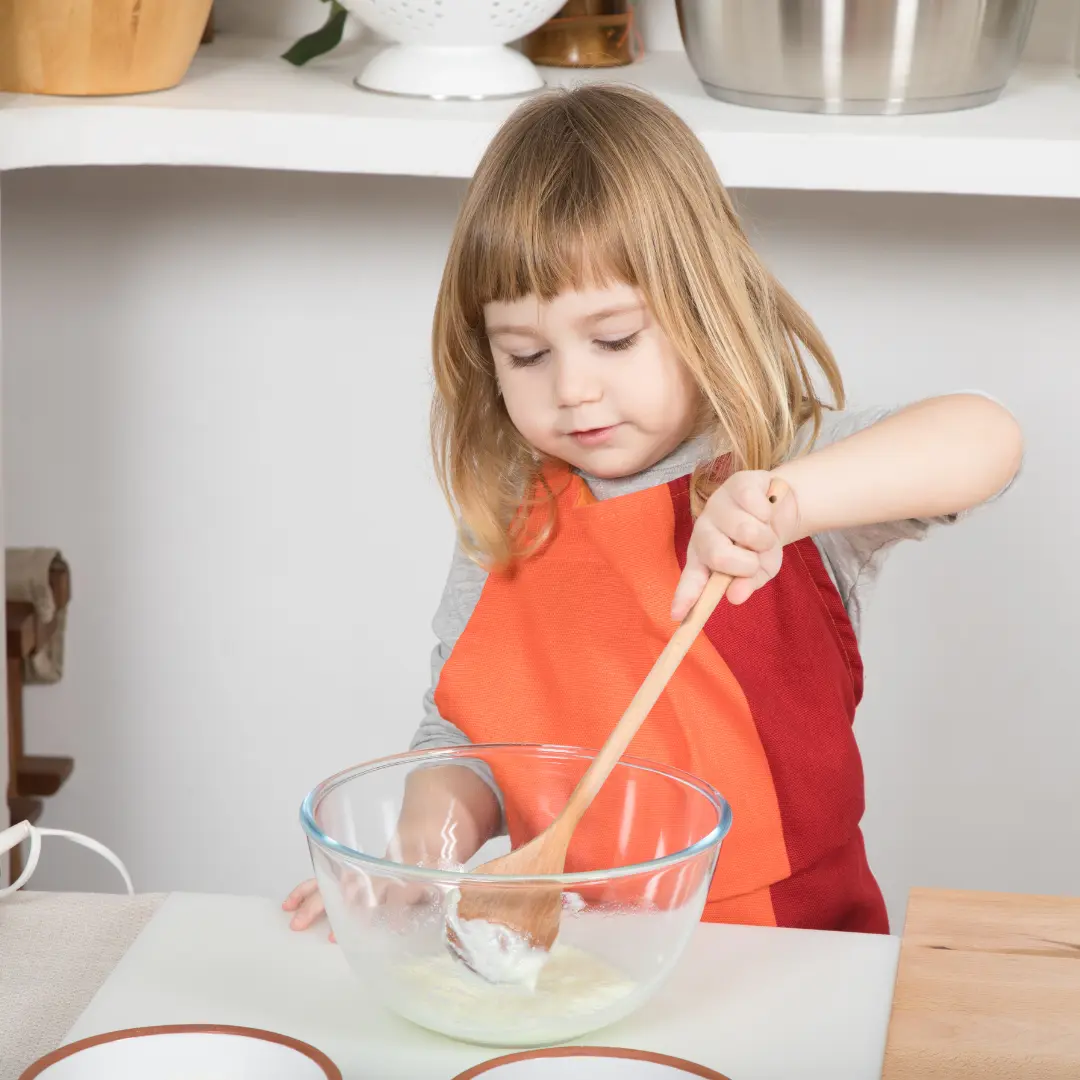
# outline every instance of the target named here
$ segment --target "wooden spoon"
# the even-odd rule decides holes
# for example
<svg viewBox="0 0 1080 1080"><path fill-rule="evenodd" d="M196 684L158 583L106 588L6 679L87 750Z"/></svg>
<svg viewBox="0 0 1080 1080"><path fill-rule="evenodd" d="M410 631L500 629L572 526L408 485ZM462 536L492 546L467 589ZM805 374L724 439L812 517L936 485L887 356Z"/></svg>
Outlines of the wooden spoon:
<svg viewBox="0 0 1080 1080"><path fill-rule="evenodd" d="M489 875L543 876L563 873L567 852L575 828L618 762L733 580L728 575L713 573L696 603L671 637L616 726L573 791L559 816L542 832L522 847L476 868L474 873ZM549 951L558 934L563 892L558 885L513 887L467 886L461 889L454 918L458 924L477 919L509 930L534 949ZM447 942L453 954L483 977L488 977L483 959L472 956L451 925L447 925ZM775 505L788 493L787 485L775 478L769 488L768 499Z"/></svg>

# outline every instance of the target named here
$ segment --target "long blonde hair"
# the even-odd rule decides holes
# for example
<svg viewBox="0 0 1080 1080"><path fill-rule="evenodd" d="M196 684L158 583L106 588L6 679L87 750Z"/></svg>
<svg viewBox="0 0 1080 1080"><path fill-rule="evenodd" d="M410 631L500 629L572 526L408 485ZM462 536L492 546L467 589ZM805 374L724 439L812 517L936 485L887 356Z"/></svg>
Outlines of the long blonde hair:
<svg viewBox="0 0 1080 1080"><path fill-rule="evenodd" d="M717 453L730 452L733 469L770 469L790 454L800 427L809 423L816 438L825 405L814 388L808 355L824 376L836 408L844 403L841 376L831 353L815 324L758 259L739 223L733 204L701 142L671 110L650 95L627 87L595 85L541 94L520 107L499 131L481 161L461 209L439 291L433 329L435 393L432 412L432 445L438 478L456 516L463 545L480 562L504 566L533 552L554 526L554 500L541 481L542 463L512 424L501 399L484 323L484 304L534 295L548 301L564 290L612 280L638 287L702 394L702 432L712 435ZM523 512L537 496L552 506L549 526L525 538ZM716 487L715 472L706 467L696 470L692 488L695 513Z"/></svg>

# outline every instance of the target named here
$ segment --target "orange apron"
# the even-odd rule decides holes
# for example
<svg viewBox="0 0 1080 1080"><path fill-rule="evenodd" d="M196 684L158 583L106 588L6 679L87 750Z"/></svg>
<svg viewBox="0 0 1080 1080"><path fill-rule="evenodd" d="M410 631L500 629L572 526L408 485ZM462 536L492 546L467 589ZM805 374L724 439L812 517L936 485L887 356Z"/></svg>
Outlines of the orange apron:
<svg viewBox="0 0 1080 1080"><path fill-rule="evenodd" d="M867 862L860 827L864 806L863 773L851 723L862 692L862 663L850 620L812 539L787 546L780 574L742 606L720 604L629 748L629 754L679 768L712 784L730 802L733 818L708 894L703 920L888 933L885 903ZM489 574L478 603L441 674L434 698L441 714L475 742L519 742L600 747L674 629L669 610L692 530L688 478L598 502L582 479L562 468L548 477L558 495L556 532L542 551L509 571ZM508 829L515 846L537 832L529 807L559 805L570 791L539 791L536 776L497 776L506 804ZM590 842L617 828L618 807L594 805L580 826L568 856L567 871L597 869L589 862ZM633 833L627 862L654 857L657 843L646 821L663 822L664 807L656 806Z"/></svg>

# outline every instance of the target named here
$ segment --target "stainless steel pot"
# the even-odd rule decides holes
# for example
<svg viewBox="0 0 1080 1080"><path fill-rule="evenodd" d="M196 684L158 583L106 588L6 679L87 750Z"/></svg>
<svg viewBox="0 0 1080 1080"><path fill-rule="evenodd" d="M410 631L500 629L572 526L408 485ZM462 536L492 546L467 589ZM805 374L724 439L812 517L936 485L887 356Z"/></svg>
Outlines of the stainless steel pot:
<svg viewBox="0 0 1080 1080"><path fill-rule="evenodd" d="M676 0L681 31L691 63L709 95L737 104L799 112L890 114L955 110L995 101L1015 68L1027 38L1036 0Z"/></svg>

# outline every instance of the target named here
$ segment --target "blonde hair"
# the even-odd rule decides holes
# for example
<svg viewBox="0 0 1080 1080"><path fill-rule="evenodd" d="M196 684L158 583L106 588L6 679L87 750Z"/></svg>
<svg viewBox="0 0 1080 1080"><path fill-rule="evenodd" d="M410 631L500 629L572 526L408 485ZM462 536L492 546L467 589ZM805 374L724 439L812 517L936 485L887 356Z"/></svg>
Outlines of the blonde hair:
<svg viewBox="0 0 1080 1080"><path fill-rule="evenodd" d="M808 355L823 375L837 408L843 405L843 386L836 363L818 328L756 256L738 220L733 204L701 142L671 110L650 95L627 87L595 85L541 94L520 107L499 131L481 161L461 209L439 291L433 327L435 394L432 413L432 445L438 478L456 516L463 545L479 562L506 565L537 550L554 528L554 497L542 482L542 463L512 424L500 396L484 322L484 304L535 295L546 301L568 289L614 281L638 287L702 394L702 432L712 435L717 454L730 451L733 469L771 469L791 453L799 429L810 423L816 439L825 405L815 390ZM715 469L698 468L691 483L695 514L717 485ZM547 527L527 536L522 523L538 497L551 506Z"/></svg>

